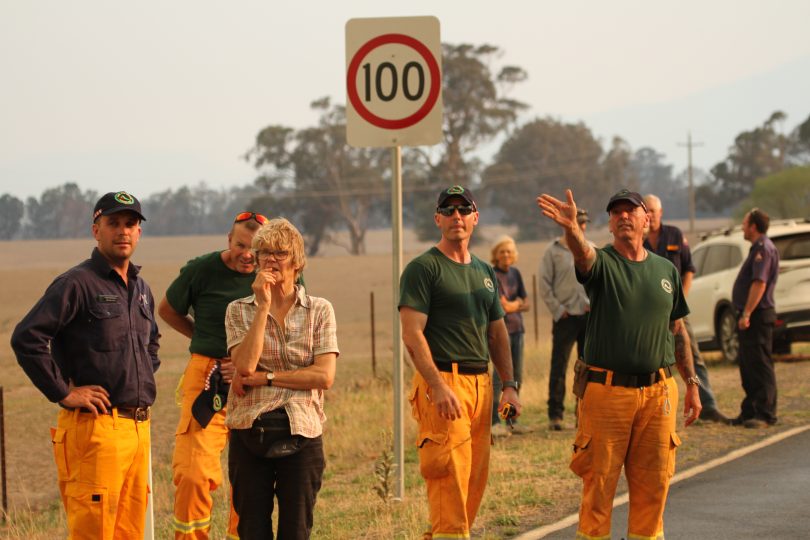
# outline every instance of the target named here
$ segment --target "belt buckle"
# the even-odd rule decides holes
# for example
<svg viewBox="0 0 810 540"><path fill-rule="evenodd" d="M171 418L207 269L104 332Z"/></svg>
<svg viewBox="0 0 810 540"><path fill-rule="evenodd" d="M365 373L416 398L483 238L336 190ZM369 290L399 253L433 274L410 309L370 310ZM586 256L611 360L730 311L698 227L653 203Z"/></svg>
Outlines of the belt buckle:
<svg viewBox="0 0 810 540"><path fill-rule="evenodd" d="M133 411L133 419L137 422L143 422L150 419L150 407L145 408L135 408Z"/></svg>

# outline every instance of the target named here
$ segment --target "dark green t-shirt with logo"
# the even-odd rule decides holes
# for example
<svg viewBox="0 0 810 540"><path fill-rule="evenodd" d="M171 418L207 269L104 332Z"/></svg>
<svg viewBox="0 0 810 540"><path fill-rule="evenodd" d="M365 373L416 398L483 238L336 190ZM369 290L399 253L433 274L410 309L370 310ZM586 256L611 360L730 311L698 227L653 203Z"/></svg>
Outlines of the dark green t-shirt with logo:
<svg viewBox="0 0 810 540"><path fill-rule="evenodd" d="M596 251L596 261L588 276L577 275L590 298L591 310L587 326L585 345L585 360L587 364L627 374L645 374L674 363L674 339L670 329L670 322L686 316L689 310L684 297L679 273L670 261L649 251L646 260L639 262L631 261L620 255L612 245Z"/></svg>
<svg viewBox="0 0 810 540"><path fill-rule="evenodd" d="M434 247L409 262L400 278L400 295L399 308L406 306L428 315L424 333L435 363L458 362L461 366L470 367L486 366L489 360L487 330L490 323L504 317L505 313L500 303L495 275L492 267L473 255L470 264L461 264L449 259L438 248Z"/></svg>
<svg viewBox="0 0 810 540"><path fill-rule="evenodd" d="M190 352L216 358L223 358L227 353L224 319L227 306L232 301L252 294L251 286L255 278L255 273L244 274L228 268L222 260L220 251L203 255L191 260L180 270L180 274L169 287L166 293L166 299L175 311L183 315L191 313L194 318L194 331L189 348Z"/></svg>

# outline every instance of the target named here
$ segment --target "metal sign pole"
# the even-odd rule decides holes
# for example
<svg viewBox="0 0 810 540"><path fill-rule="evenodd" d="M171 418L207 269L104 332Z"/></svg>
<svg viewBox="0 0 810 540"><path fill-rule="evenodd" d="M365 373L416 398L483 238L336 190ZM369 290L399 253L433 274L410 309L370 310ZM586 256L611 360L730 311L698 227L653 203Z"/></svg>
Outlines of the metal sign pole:
<svg viewBox="0 0 810 540"><path fill-rule="evenodd" d="M153 485L152 464L151 437L151 421L150 424L149 430L150 436L150 442L148 454L148 480L149 492L147 502L147 509L145 519L144 540L152 540L155 538L154 533L154 518L153 497L154 483Z"/></svg>
<svg viewBox="0 0 810 540"><path fill-rule="evenodd" d="M403 405L404 396L403 389L403 358L400 321L398 309L399 287L399 280L402 270L403 249L402 244L402 189L401 166L401 146L394 146L392 150L392 200L391 215L392 237L392 288L393 322L392 343L393 357L393 395L394 403L393 410L395 475L394 498L401 501L404 496L404 428Z"/></svg>

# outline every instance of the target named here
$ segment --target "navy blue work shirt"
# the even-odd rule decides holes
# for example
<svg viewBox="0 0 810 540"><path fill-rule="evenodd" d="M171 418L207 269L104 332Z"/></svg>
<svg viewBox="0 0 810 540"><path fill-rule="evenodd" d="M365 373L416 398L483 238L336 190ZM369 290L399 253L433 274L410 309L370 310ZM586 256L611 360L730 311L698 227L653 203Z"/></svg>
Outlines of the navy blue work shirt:
<svg viewBox="0 0 810 540"><path fill-rule="evenodd" d="M732 290L732 302L737 311L743 311L747 300L751 284L755 281L761 281L766 283L766 289L760 301L755 310L770 308L775 308L774 291L778 275L779 263L779 253L772 241L763 234L750 248L748 256L740 269Z"/></svg>
<svg viewBox="0 0 810 540"><path fill-rule="evenodd" d="M643 246L650 251L669 260L677 269L681 277L688 272L695 273L696 269L692 261L691 252L690 248L682 232L678 227L662 224L656 249L652 248L649 240L645 238Z"/></svg>
<svg viewBox="0 0 810 540"><path fill-rule="evenodd" d="M19 364L38 389L52 402L59 402L69 395L69 381L75 386L98 385L108 390L112 407L145 407L153 404L156 394L154 374L160 363L158 356L159 334L154 315L154 299L150 288L139 275L140 266L129 264L127 285L97 249L93 250L91 258L72 268L55 279L31 310L16 327L12 335L11 344Z"/></svg>

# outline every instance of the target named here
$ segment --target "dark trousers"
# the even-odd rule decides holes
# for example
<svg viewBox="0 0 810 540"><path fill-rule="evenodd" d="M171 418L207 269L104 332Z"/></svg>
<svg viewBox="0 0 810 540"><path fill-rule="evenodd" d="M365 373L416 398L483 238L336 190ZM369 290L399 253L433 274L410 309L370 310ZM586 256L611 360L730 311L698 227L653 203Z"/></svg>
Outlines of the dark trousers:
<svg viewBox="0 0 810 540"><path fill-rule="evenodd" d="M239 517L238 532L242 540L273 540L272 517L275 497L278 501L278 527L277 532L279 540L304 540L309 538L313 524L313 510L325 467L322 438L303 439L299 451L286 457L266 458L260 448L267 448L272 440L290 436L288 427L287 432L265 432L260 435L253 429L233 429L230 436L228 466L233 492L233 505Z"/></svg>
<svg viewBox="0 0 810 540"><path fill-rule="evenodd" d="M549 382L548 415L549 419L563 419L565 390L566 375L570 354L574 344L577 343L577 356L582 359L584 352L584 341L588 315L570 315L553 323L552 330L552 346Z"/></svg>
<svg viewBox="0 0 810 540"><path fill-rule="evenodd" d="M739 365L742 384L745 396L741 402L741 419L756 418L763 420L771 424L776 423L777 391L776 380L772 354L773 329L775 318L775 311L771 309L759 309L751 313L749 329L740 331Z"/></svg>

